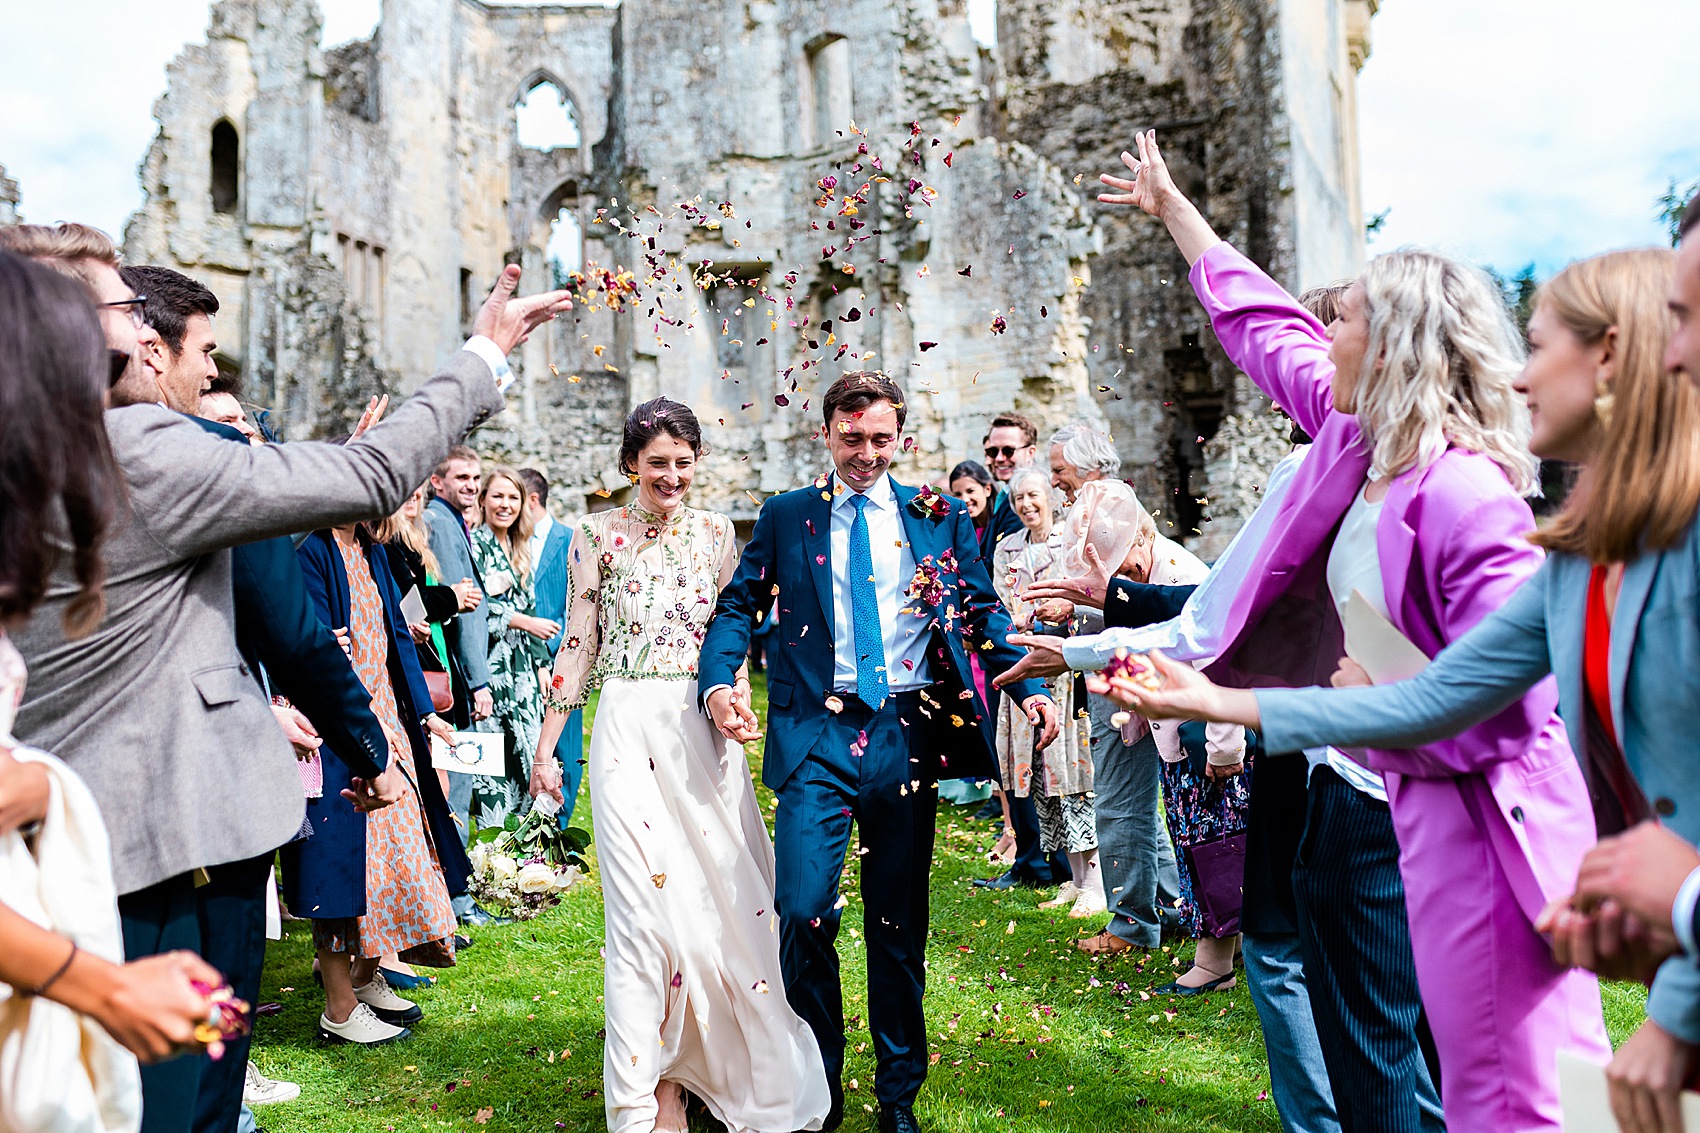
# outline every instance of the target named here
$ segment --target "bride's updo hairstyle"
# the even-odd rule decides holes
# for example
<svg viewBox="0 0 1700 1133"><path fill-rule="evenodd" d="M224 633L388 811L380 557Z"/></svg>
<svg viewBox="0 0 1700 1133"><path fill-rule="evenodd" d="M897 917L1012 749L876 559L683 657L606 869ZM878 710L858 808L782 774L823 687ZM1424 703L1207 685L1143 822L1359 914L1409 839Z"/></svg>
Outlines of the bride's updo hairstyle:
<svg viewBox="0 0 1700 1133"><path fill-rule="evenodd" d="M619 459L620 472L635 476L639 456L651 441L664 434L690 446L694 454L699 457L704 453L701 428L696 416L688 406L664 397L658 397L637 406L625 420Z"/></svg>

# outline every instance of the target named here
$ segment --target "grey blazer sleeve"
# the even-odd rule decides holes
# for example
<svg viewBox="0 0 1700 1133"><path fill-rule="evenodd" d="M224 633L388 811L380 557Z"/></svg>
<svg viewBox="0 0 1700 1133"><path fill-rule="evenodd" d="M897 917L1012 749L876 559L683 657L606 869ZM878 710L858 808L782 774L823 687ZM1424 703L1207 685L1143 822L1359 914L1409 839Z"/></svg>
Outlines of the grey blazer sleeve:
<svg viewBox="0 0 1700 1133"><path fill-rule="evenodd" d="M1328 745L1411 749L1453 736L1507 708L1551 670L1546 632L1545 603L1550 560L1523 584L1504 606L1442 651L1418 677L1383 686L1336 689L1261 689L1256 692L1265 750L1287 752Z"/></svg>
<svg viewBox="0 0 1700 1133"><path fill-rule="evenodd" d="M503 407L489 364L464 349L382 422L346 446L308 442L255 447L231 444L207 433L189 419L159 406L133 406L107 411L106 425L130 490L135 515L153 540L178 560L265 538L390 515L427 478L436 462L473 427Z"/></svg>
<svg viewBox="0 0 1700 1133"><path fill-rule="evenodd" d="M1646 1015L1672 1036L1692 1044L1700 1044L1700 964L1692 957L1680 954L1665 961L1657 971L1648 996L1646 1007Z"/></svg>
<svg viewBox="0 0 1700 1133"><path fill-rule="evenodd" d="M475 691L489 684L487 605L481 602L476 610L456 614L453 649L469 688ZM432 504L424 512L429 530L429 539L433 554L437 557L444 581L452 583L464 578L478 578L465 536L454 519Z"/></svg>

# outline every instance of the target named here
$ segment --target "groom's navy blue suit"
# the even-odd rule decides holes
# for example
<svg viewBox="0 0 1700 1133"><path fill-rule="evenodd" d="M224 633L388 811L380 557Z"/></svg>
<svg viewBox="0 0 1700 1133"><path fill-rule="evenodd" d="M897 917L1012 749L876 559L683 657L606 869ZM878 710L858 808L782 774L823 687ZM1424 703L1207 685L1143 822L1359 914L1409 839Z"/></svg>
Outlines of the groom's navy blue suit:
<svg viewBox="0 0 1700 1133"><path fill-rule="evenodd" d="M891 483L914 564L937 570L943 596L936 604L914 595L905 599L898 619L916 618L915 630L926 635L927 688L892 692L876 711L835 681L835 609L850 607L851 594L834 592L831 530L835 479L767 500L732 581L724 588L701 650L699 687L706 691L731 683L745 657L756 617L778 600L777 640L767 648L769 710L763 779L780 797L775 823L776 896L787 997L818 1039L830 1079L839 1080L846 1043L835 939L841 918L838 890L853 819L860 829L861 894L869 980L868 1019L878 1061L875 1093L882 1105L911 1105L929 1066L922 1004L930 870L939 777L995 777L995 720L969 680L968 649L975 649L986 671L1001 674L1024 654L1006 642L1011 622L995 595L965 504L946 496L917 500L917 490ZM1041 681L1027 681L1004 690L1018 701L1048 692ZM898 627L883 623L888 660ZM906 674L893 670L888 684L902 689Z"/></svg>

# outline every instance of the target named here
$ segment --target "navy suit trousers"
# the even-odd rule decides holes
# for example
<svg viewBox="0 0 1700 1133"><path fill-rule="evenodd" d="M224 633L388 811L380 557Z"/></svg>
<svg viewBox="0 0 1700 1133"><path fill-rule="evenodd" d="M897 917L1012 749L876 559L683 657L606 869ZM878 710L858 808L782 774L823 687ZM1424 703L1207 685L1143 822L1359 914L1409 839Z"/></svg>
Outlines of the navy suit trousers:
<svg viewBox="0 0 1700 1133"><path fill-rule="evenodd" d="M867 1019L877 1059L875 1092L882 1105L911 1105L928 1071L928 1047L922 1004L937 791L932 773L917 769L937 765L934 724L923 714L917 693L894 694L876 713L850 696L842 712L829 718L817 746L780 788L775 824L776 907L780 917L782 963L789 1003L817 1037L830 1080L842 1076L846 1037L836 940L841 922L839 891L854 822L859 831L860 891L868 974Z"/></svg>

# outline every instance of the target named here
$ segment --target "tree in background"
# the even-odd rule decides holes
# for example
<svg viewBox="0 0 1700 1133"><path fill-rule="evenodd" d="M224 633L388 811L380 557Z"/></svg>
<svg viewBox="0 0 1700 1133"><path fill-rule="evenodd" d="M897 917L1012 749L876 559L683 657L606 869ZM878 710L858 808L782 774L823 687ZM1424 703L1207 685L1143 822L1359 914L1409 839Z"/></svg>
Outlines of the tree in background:
<svg viewBox="0 0 1700 1133"><path fill-rule="evenodd" d="M1676 246L1679 241L1679 227L1681 218L1688 202L1700 189L1700 180L1695 181L1680 189L1677 179L1673 177L1669 180L1666 192L1657 199L1659 207L1658 218L1665 227L1672 247Z"/></svg>

